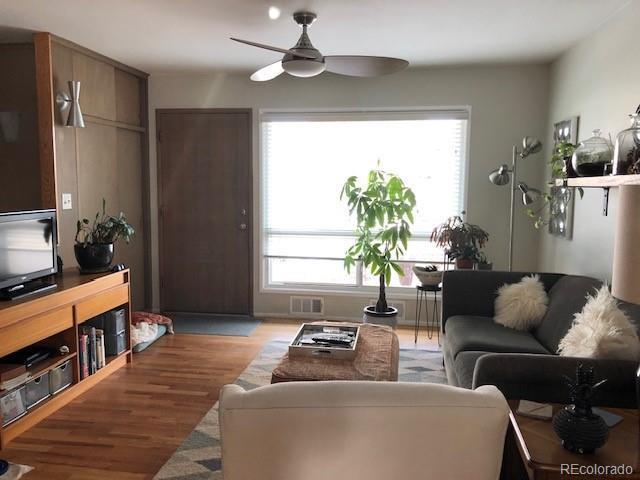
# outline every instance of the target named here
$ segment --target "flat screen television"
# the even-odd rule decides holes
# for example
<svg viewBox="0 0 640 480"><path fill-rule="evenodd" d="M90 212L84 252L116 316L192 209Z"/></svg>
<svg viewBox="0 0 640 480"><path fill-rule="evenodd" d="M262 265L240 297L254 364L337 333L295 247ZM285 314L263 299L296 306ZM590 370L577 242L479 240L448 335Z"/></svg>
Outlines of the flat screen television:
<svg viewBox="0 0 640 480"><path fill-rule="evenodd" d="M35 282L58 272L57 270L56 211L54 209L23 212L5 213L0 214L0 296L6 298L15 297L41 290L56 287L53 283Z"/></svg>

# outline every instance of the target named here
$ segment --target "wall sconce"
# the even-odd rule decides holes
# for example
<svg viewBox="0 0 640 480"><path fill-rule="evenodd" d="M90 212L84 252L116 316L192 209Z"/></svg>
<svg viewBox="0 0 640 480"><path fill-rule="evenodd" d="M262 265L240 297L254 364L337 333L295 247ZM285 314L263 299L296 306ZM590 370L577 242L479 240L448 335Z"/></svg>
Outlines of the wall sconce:
<svg viewBox="0 0 640 480"><path fill-rule="evenodd" d="M63 92L58 93L56 100L62 114L68 109L69 113L66 122L66 126L77 128L84 128L85 126L79 102L80 90L81 82L72 80L68 81L69 93Z"/></svg>

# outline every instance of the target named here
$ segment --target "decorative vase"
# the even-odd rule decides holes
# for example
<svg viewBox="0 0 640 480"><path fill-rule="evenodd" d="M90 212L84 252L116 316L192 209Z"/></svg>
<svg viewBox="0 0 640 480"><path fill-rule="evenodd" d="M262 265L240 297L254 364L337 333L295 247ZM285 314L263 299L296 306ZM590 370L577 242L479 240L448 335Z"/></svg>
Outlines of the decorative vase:
<svg viewBox="0 0 640 480"><path fill-rule="evenodd" d="M613 151L611 143L600 135L600 130L597 129L593 131L593 136L580 143L573 153L571 164L575 172L580 176L602 176L605 172L605 165L611 162Z"/></svg>
<svg viewBox="0 0 640 480"><path fill-rule="evenodd" d="M574 453L585 454L593 453L598 448L602 447L608 439L609 429L603 419L598 415L589 410L588 412L582 412L573 405L569 405L564 407L555 414L553 418L553 427L555 432L562 441L563 447Z"/></svg>
<svg viewBox="0 0 640 480"><path fill-rule="evenodd" d="M456 269L473 269L474 264L474 260L473 259L461 258L456 258L455 261L455 265Z"/></svg>
<svg viewBox="0 0 640 480"><path fill-rule="evenodd" d="M476 265L476 269L479 270L492 270L493 268L493 263L491 262L478 262Z"/></svg>
<svg viewBox="0 0 640 480"><path fill-rule="evenodd" d="M375 312L375 305L370 305L365 307L363 311L363 323L382 325L390 326L391 328L395 329L397 325L397 318L398 310L394 307L388 307L387 312Z"/></svg>
<svg viewBox="0 0 640 480"><path fill-rule="evenodd" d="M640 174L640 113L630 114L631 126L619 133L616 139L613 160L613 164L612 175Z"/></svg>
<svg viewBox="0 0 640 480"><path fill-rule="evenodd" d="M603 419L592 411L592 399L597 389L607 381L606 379L596 383L594 381L595 376L593 367L586 367L580 363L576 369L575 381L565 376L569 389L572 404L561 409L553 416L553 427L555 432L561 440L564 448L574 453L585 454L592 453L606 443L609 429Z"/></svg>
<svg viewBox="0 0 640 480"><path fill-rule="evenodd" d="M107 270L110 266L114 256L114 243L104 244L89 244L78 244L74 245L74 253L79 266L84 271L102 271Z"/></svg>

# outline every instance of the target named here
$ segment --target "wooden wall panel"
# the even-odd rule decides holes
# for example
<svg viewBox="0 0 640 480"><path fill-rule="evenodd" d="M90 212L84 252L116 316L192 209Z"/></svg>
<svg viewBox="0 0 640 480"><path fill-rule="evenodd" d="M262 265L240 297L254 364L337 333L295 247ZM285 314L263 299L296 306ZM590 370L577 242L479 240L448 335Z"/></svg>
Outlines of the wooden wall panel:
<svg viewBox="0 0 640 480"><path fill-rule="evenodd" d="M79 217L93 219L98 211L102 211L102 198L106 200L108 212L114 212L120 209L118 194L118 174L116 152L117 144L115 127L108 126L92 123L86 123L86 128L76 130L78 136L77 144L78 192Z"/></svg>
<svg viewBox="0 0 640 480"><path fill-rule="evenodd" d="M3 199L16 197L20 194L31 194L42 202L45 198L41 186L36 184L30 189L29 181L41 181L43 161L48 161L53 173L48 200L58 210L59 252L67 268L77 266L73 249L77 220L85 217L93 219L102 206L102 198L107 199L107 213L118 214L122 209L136 229L136 235L131 245L116 244L116 260L131 266L134 278L132 293L135 308L142 308L150 297L146 282L150 263L146 225L149 219L148 188L148 134L146 74L68 41L45 33L35 33L33 45L21 46L32 53L25 65L5 66L0 58L0 111L13 108L11 103L2 104L3 97L13 101L21 96L2 86L12 81L25 96L31 84L33 100L24 117L32 114L33 131L26 131L26 144L34 149L34 165L29 164L24 153L10 154L21 158L23 162L5 162L8 156L0 139L0 212ZM67 113L60 111L54 99L59 92L68 92L69 80L81 81L80 103L86 127L76 129L65 126ZM4 188L1 182L9 177L6 173L18 168L28 169L28 180L11 181ZM38 151L38 129L50 129L50 149ZM62 210L62 193L69 193L72 197L72 209ZM37 108L40 104L49 106L46 117ZM36 92L46 92L41 103ZM42 208L46 205L36 204L27 208ZM7 149L18 148L10 145Z"/></svg>
<svg viewBox="0 0 640 480"><path fill-rule="evenodd" d="M136 76L116 68L115 73L116 105L116 121L138 126L141 126L141 104L140 100L141 86L141 80Z"/></svg>
<svg viewBox="0 0 640 480"><path fill-rule="evenodd" d="M141 309L145 303L145 294L144 290L145 278L145 239L142 180L142 167L141 158L143 135L138 132L122 129L117 129L117 154L119 210L111 212L116 215L121 210L125 212L128 222L135 228L136 232L130 244L120 241L116 246L116 261L124 263L130 268L132 281L131 286L132 305L134 309Z"/></svg>
<svg viewBox="0 0 640 480"><path fill-rule="evenodd" d="M2 115L0 122L18 122L18 136L16 141L4 136L4 128L0 126L0 212L43 208L41 195L40 166L39 162L37 108L34 49L32 45L0 45L0 111Z"/></svg>
<svg viewBox="0 0 640 480"><path fill-rule="evenodd" d="M78 187L76 152L76 129L65 126L68 110L62 113L56 104L55 111L55 142L56 156L58 231L59 253L66 267L75 265L75 259L73 248L77 222L79 214ZM69 48L55 44L52 45L52 61L53 87L54 95L63 92L68 92L68 81L73 80L73 67L72 52ZM62 210L62 193L70 193L72 197L72 210Z"/></svg>
<svg viewBox="0 0 640 480"><path fill-rule="evenodd" d="M96 60L78 52L73 52L73 68L74 80L81 81L81 107L84 114L98 117L104 119L116 121L116 108L115 69L112 65Z"/></svg>

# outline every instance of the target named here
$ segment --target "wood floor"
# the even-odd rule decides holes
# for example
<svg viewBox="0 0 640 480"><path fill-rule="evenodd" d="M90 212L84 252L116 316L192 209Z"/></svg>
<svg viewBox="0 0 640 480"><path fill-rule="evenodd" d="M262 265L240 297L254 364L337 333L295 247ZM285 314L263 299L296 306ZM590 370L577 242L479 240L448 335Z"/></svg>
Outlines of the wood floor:
<svg viewBox="0 0 640 480"><path fill-rule="evenodd" d="M123 368L10 443L5 450L0 451L0 458L37 467L24 478L31 480L134 480L151 479L203 416L216 402L222 386L235 380L260 350L263 344L273 339L290 339L298 329L299 322L270 321L262 323L250 337L194 335L167 335L146 351L134 356L134 363ZM402 348L414 348L413 329L401 328L398 332ZM427 340L423 331L418 344L419 348L437 348L437 340Z"/></svg>

